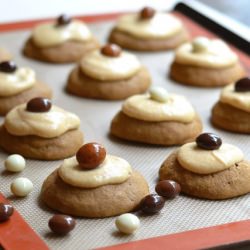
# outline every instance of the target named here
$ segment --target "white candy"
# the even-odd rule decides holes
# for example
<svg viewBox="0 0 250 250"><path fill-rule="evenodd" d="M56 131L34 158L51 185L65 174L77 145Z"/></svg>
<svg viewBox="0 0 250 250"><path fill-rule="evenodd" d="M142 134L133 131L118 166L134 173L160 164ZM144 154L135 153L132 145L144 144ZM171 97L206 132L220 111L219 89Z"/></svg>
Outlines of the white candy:
<svg viewBox="0 0 250 250"><path fill-rule="evenodd" d="M167 102L169 98L169 94L166 89L165 89L161 87L151 87L149 91L151 99L152 99L159 102Z"/></svg>
<svg viewBox="0 0 250 250"><path fill-rule="evenodd" d="M16 179L12 182L10 189L11 187L11 192L16 196L20 197L24 197L28 195L33 189L33 184L28 178L20 177Z"/></svg>
<svg viewBox="0 0 250 250"><path fill-rule="evenodd" d="M20 172L25 168L26 164L25 160L22 156L17 154L12 154L14 155L11 155L6 159L4 163L6 171L7 170L13 172Z"/></svg>
<svg viewBox="0 0 250 250"><path fill-rule="evenodd" d="M139 218L135 215L130 213L126 213L121 215L116 219L115 223L118 230L123 233L127 234L131 234L135 232L139 227L140 226L140 222Z"/></svg>
<svg viewBox="0 0 250 250"><path fill-rule="evenodd" d="M193 40L192 44L193 48L193 52L198 52L196 53L203 52L204 52L208 50L210 44L210 40L208 38L204 37L197 37Z"/></svg>

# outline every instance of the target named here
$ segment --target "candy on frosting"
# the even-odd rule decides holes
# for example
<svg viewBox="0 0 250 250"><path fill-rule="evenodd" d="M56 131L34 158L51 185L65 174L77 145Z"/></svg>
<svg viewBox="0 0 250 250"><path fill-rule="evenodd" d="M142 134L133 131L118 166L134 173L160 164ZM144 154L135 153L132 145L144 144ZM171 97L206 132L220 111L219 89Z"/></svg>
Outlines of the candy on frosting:
<svg viewBox="0 0 250 250"><path fill-rule="evenodd" d="M125 32L136 37L146 39L150 39L154 38L161 39L167 38L172 36L179 32L182 28L182 23L178 19L171 15L166 13L161 13L157 12L152 18L148 19L140 19L140 13L134 14L129 14L121 16L118 20L116 27L117 29Z"/></svg>
<svg viewBox="0 0 250 250"><path fill-rule="evenodd" d="M106 80L122 80L130 77L137 73L141 69L141 65L138 59L132 54L124 51L117 57L111 57L103 55L100 50L96 50L90 52L82 58L80 65L82 71L87 75L96 79L105 81Z"/></svg>
<svg viewBox="0 0 250 250"><path fill-rule="evenodd" d="M150 97L151 99L159 102L163 102L163 103L168 101L169 97L169 94L166 89L162 88L163 87L159 87L153 86L155 87L151 87L149 91Z"/></svg>
<svg viewBox="0 0 250 250"><path fill-rule="evenodd" d="M69 40L80 41L84 41L89 40L92 36L88 28L83 22L77 21L75 20L66 25L58 26L56 23L52 22L44 23L35 27L32 33L32 39L38 47L50 47L54 46L59 45Z"/></svg>
<svg viewBox="0 0 250 250"><path fill-rule="evenodd" d="M94 188L105 185L110 184L118 184L123 182L127 180L130 176L132 171L131 167L128 162L121 158L111 155L107 155L103 163L98 166L97 168L89 170L83 170L79 167L79 163L77 162L76 157L72 157L64 160L63 164L60 167L58 171L59 176L61 177L63 181L73 186L84 188Z"/></svg>
<svg viewBox="0 0 250 250"><path fill-rule="evenodd" d="M30 112L26 110L26 104L21 104L10 111L5 118L4 125L8 132L13 135L19 136L34 135L39 136L45 138L52 138L57 137L72 129L77 129L80 125L80 119L74 114L66 111L53 105L49 112L45 112L41 113Z"/></svg>
<svg viewBox="0 0 250 250"><path fill-rule="evenodd" d="M178 151L177 158L182 167L192 172L200 174L209 174L218 172L228 168L237 163L243 160L243 155L242 151L238 148L232 145L223 143L219 149L213 150L206 150L199 148L195 142L191 142L193 143L188 143L183 145Z"/></svg>
<svg viewBox="0 0 250 250"><path fill-rule="evenodd" d="M248 92L236 92L235 89L234 84L230 84L223 89L220 96L220 101L247 112L250 112L250 91Z"/></svg>
<svg viewBox="0 0 250 250"><path fill-rule="evenodd" d="M197 44L197 39L194 45L191 43L186 43L180 46L176 51L175 58L175 62L182 64L204 67L213 68L220 68L230 66L237 62L238 58L236 54L232 51L230 49L224 42L218 39L213 40L208 40L208 42L200 42L199 47L200 45L199 52L197 50L198 45ZM200 48L203 47L203 49Z"/></svg>
<svg viewBox="0 0 250 250"><path fill-rule="evenodd" d="M175 121L187 123L192 122L195 116L195 112L192 106L185 97L179 95L173 94L169 94L169 99L165 102L159 102L151 99L149 94L142 95L136 95L129 98L125 101L122 107L123 112L130 117L135 118L140 120L156 122L167 121Z"/></svg>
<svg viewBox="0 0 250 250"><path fill-rule="evenodd" d="M15 72L11 73L8 73L0 72L0 96L4 96L4 97L8 96L12 96L22 92L27 89L31 88L35 83L36 80L35 73L32 69L26 68L18 68Z"/></svg>

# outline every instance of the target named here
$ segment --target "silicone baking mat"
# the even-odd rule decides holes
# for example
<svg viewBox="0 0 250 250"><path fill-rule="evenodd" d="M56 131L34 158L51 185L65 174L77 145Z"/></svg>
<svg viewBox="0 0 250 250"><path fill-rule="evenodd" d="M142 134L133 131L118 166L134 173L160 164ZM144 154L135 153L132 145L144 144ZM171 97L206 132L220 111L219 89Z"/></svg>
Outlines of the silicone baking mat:
<svg viewBox="0 0 250 250"><path fill-rule="evenodd" d="M77 225L70 235L63 237L58 237L50 233L47 224L54 211L47 208L39 201L39 193L43 181L54 169L58 167L61 161L43 161L27 160L27 168L20 174L10 174L4 171L3 163L7 156L4 152L0 151L0 190L13 204L30 225L42 238L51 249L72 249L77 250L95 248L144 239L211 226L248 219L250 218L250 194L238 198L222 201L212 201L196 199L182 195L175 199L167 201L163 210L159 214L152 216L140 216L141 226L136 234L128 236L119 234L114 225L115 218L95 219L83 219L77 218ZM109 132L110 121L121 108L122 101L102 101L79 98L65 93L64 89L68 75L76 64L58 65L43 63L31 60L22 56L21 51L24 43L30 34L30 29L23 29L33 24L31 22L17 26L5 26L5 31L0 34L0 45L6 48L12 52L16 61L19 66L30 66L36 71L38 79L50 85L54 92L53 103L77 114L81 119L81 128L85 136L85 142L96 141L104 144L109 154L113 154L124 158L129 161L133 168L139 170L144 176L149 184L152 193L158 178L158 170L164 159L177 147L160 147L126 142L110 137ZM219 98L220 89L204 89L180 85L173 82L167 77L169 68L173 58L173 52L157 52L153 53L135 53L148 68L153 78L153 84L165 87L168 91L184 95L188 98L202 118L204 126L204 131L214 132L220 135L224 141L236 145L242 149L246 158L250 159L250 142L248 136L229 133L212 127L209 120L212 106ZM10 183L19 176L29 177L34 184L34 190L27 198L19 199L12 196L9 190ZM105 43L107 36L115 21L102 21L88 23L90 29L101 42ZM181 18L192 35L200 35L215 36L180 13L174 13ZM245 54L237 50L245 66L249 71L250 58ZM194 235L189 241L195 240ZM175 240L177 247L179 240ZM16 31L15 28L23 28ZM6 27L13 30L8 31ZM28 249L24 247L18 249Z"/></svg>

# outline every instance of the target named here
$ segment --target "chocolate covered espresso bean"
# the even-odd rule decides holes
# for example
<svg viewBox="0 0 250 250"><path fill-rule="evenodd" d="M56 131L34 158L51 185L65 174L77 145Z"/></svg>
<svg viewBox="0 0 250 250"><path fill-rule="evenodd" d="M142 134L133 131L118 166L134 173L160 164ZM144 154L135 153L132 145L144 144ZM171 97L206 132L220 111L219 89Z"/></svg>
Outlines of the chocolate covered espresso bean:
<svg viewBox="0 0 250 250"><path fill-rule="evenodd" d="M50 100L46 98L36 97L38 98L34 98L30 100L27 104L27 105L26 109L31 112L48 112L51 108L52 105L51 100Z"/></svg>
<svg viewBox="0 0 250 250"><path fill-rule="evenodd" d="M204 133L200 135L196 138L196 140L197 146L203 149L209 150L213 150L217 149L222 145L222 141L220 137L212 133Z"/></svg>

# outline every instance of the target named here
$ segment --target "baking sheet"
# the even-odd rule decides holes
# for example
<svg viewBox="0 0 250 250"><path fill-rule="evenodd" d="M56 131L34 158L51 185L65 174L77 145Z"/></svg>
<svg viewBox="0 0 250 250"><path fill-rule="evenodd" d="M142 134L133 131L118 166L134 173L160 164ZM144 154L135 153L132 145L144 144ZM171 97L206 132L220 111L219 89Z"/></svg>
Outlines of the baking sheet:
<svg viewBox="0 0 250 250"><path fill-rule="evenodd" d="M224 201L210 201L181 196L173 200L168 200L160 214L152 216L140 216L141 222L141 227L135 235L126 236L117 233L114 223L115 218L95 219L77 219L77 225L70 235L63 237L54 236L48 228L47 224L49 219L55 212L45 207L38 199L41 186L43 181L54 169L58 167L61 161L54 161L50 162L42 161L27 160L27 168L20 174L10 174L4 171L3 162L8 155L0 151L0 191L10 200L31 226L46 242L51 249L87 249L110 245L162 235L246 219L250 218L250 196L246 195L242 197ZM139 170L144 176L149 184L151 192L154 192L154 187L157 181L159 167L164 160L176 147L167 148L126 142L110 137L109 132L110 121L120 109L122 101L102 101L79 98L65 93L64 89L68 75L75 64L61 65L56 65L37 62L26 58L21 55L21 48L31 32L27 31L6 32L0 34L0 46L6 47L13 53L15 60L19 66L30 66L36 71L38 79L50 85L54 92L53 103L77 114L81 119L81 128L85 136L85 142L96 141L104 144L109 154L113 154L124 158L129 161L133 168ZM250 159L250 142L248 136L229 133L212 127L209 122L211 109L213 105L219 98L220 89L203 89L175 84L167 78L168 69L173 57L173 52L157 52L155 53L135 53L149 69L153 79L153 85L159 85L165 87L168 91L185 95L194 106L202 118L204 126L204 131L214 132L220 135L224 141L236 145L241 148L247 158ZM34 183L34 191L27 197L23 199L13 197L9 190L10 183L19 176L29 177ZM104 43L107 35L114 22L89 24L90 29L99 40Z"/></svg>

